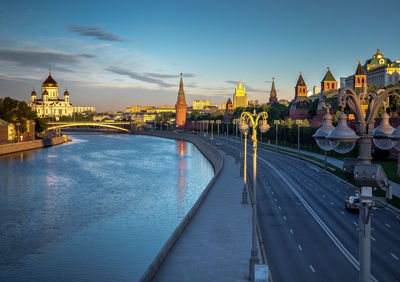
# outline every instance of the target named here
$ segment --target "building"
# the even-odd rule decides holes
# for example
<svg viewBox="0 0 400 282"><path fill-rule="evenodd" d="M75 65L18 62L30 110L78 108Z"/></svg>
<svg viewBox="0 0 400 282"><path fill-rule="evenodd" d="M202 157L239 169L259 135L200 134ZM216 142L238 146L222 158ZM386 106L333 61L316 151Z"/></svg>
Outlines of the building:
<svg viewBox="0 0 400 282"><path fill-rule="evenodd" d="M257 100L249 100L248 102L248 106L253 107L258 107L259 105L259 101Z"/></svg>
<svg viewBox="0 0 400 282"><path fill-rule="evenodd" d="M125 109L125 113L134 113L141 112L141 106L132 106L130 107L126 107Z"/></svg>
<svg viewBox="0 0 400 282"><path fill-rule="evenodd" d="M227 101L227 102L222 104L222 110L233 110L234 108L232 101L229 97Z"/></svg>
<svg viewBox="0 0 400 282"><path fill-rule="evenodd" d="M326 92L334 90L337 90L337 82L330 70L328 66L328 70L323 79L321 82L321 88L322 92Z"/></svg>
<svg viewBox="0 0 400 282"><path fill-rule="evenodd" d="M49 74L46 80L42 84L41 90L42 96L39 100L36 93L34 90L31 93L30 105L32 109L36 111L39 117L53 117L58 120L61 116L71 116L75 113L79 113L82 112L82 108L89 109L93 112L95 112L95 107L75 107L75 109L71 106L69 91L65 90L63 99L59 98L59 93L58 84L51 75L51 68Z"/></svg>
<svg viewBox="0 0 400 282"><path fill-rule="evenodd" d="M307 92L307 87L301 73L300 74L297 83L295 87L295 96L292 102L291 108L290 111L290 118L293 120L301 120L309 118L310 101L308 97L307 96L308 90Z"/></svg>
<svg viewBox="0 0 400 282"><path fill-rule="evenodd" d="M237 88L235 88L235 93L233 99L234 100L233 102L234 108L241 107L247 107L247 95L245 91L245 87L243 86L241 81L240 81Z"/></svg>
<svg viewBox="0 0 400 282"><path fill-rule="evenodd" d="M210 106L211 104L210 100L206 99L201 99L199 100L193 100L193 110L204 110L206 106Z"/></svg>
<svg viewBox="0 0 400 282"><path fill-rule="evenodd" d="M73 107L73 113L95 113L96 111L96 107L83 107L77 106L79 107Z"/></svg>
<svg viewBox="0 0 400 282"><path fill-rule="evenodd" d="M9 127L11 124L1 119L0 120L0 143L5 142L7 142L9 139Z"/></svg>
<svg viewBox="0 0 400 282"><path fill-rule="evenodd" d="M269 99L269 100L268 104L272 104L278 101L277 99L277 95L275 87L274 78L273 76L272 81L273 79L272 83Z"/></svg>
<svg viewBox="0 0 400 282"><path fill-rule="evenodd" d="M369 85L378 85L381 89L391 84L395 84L400 82L400 60L392 61L388 58L385 58L378 48L376 53L372 57L371 59L366 60L366 61L362 68L367 80ZM341 87L347 87L354 88L353 81L353 75L345 78L341 78Z"/></svg>
<svg viewBox="0 0 400 282"><path fill-rule="evenodd" d="M187 111L187 105L185 99L185 93L183 87L183 83L182 74L181 72L180 85L180 89L179 87L177 102L175 106L176 110L176 126L179 127L183 128L184 127L186 123Z"/></svg>

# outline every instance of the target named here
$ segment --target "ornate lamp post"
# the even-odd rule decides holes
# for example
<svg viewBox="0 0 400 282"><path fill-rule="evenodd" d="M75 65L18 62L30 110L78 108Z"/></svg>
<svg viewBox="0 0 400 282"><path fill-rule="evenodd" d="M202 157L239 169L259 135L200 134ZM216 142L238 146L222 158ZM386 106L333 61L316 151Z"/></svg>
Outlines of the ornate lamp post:
<svg viewBox="0 0 400 282"><path fill-rule="evenodd" d="M266 132L269 128L267 121L268 115L265 111L258 114L254 110L253 114L246 112L242 112L240 119L240 129L245 135L245 152L244 159L245 157L244 171L246 171L247 137L247 133L250 127L252 127L252 137L251 137L253 144L253 180L252 203L252 218L253 216L252 245L250 263L249 276L251 281L254 281L254 270L255 266L258 262L258 256L256 238L257 213L256 190L256 174L257 166L256 168L257 152L257 127L259 127L261 132ZM246 173L244 173L244 179L246 179ZM246 189L245 185L243 189Z"/></svg>
<svg viewBox="0 0 400 282"><path fill-rule="evenodd" d="M360 264L359 281L365 282L370 281L371 271L371 224L370 215L371 209L378 197L372 197L372 190L377 187L386 188L386 197L391 199L391 190L388 186L388 180L381 166L371 164L371 150L372 140L379 149L389 149L394 146L398 151L400 148L398 145L400 140L400 126L394 130L389 124L386 112L389 96L396 95L395 91L400 90L400 87L393 87L386 90L381 89L374 93L367 93L366 83L364 83L362 93L356 93L352 88L344 88L338 96L338 104L342 109L342 113L338 116L339 121L338 125L335 129L331 123L331 117L328 112L325 116L323 126L313 135L319 147L324 150L334 150L339 153L345 153L351 151L358 140L359 151L358 162L355 167L354 174L357 185L361 186L360 191L359 239L359 260ZM344 108L347 104L354 113L356 117L356 130L357 134L347 126L347 116L343 112ZM374 129L375 118L381 105L383 105L385 109L380 126ZM361 107L361 102L369 99L368 109L365 115Z"/></svg>

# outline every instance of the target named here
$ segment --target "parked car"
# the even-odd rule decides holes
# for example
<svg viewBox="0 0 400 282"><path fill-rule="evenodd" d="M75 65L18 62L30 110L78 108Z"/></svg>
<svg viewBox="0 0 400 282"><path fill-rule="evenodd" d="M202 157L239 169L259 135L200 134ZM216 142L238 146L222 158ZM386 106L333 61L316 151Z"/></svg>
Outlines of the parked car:
<svg viewBox="0 0 400 282"><path fill-rule="evenodd" d="M345 205L346 203L346 209L350 211L360 212L359 211L360 205L360 201L357 193L356 195L348 197L346 200Z"/></svg>

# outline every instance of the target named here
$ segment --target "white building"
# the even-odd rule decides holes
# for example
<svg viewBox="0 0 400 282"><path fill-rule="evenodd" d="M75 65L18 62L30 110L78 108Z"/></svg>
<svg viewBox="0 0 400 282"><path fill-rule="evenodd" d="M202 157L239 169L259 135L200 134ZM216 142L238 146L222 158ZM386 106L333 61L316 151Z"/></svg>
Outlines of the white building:
<svg viewBox="0 0 400 282"><path fill-rule="evenodd" d="M36 111L39 117L54 117L58 120L62 116L71 116L75 113L81 113L87 111L92 112L96 111L95 107L73 107L70 102L70 98L69 93L66 89L63 99L59 98L58 83L52 78L50 69L49 74L46 80L42 84L41 91L43 96L39 100L36 93L34 90L31 93L30 105L32 109Z"/></svg>
<svg viewBox="0 0 400 282"><path fill-rule="evenodd" d="M198 100L193 100L193 110L205 110L203 109L207 106L210 106L211 103L210 100L206 99L202 99Z"/></svg>

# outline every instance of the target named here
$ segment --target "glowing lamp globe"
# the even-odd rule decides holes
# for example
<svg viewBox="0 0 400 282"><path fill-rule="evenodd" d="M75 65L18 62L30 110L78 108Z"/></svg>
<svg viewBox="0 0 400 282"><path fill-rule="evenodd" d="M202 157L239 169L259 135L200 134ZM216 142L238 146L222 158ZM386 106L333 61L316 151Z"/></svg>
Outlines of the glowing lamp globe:
<svg viewBox="0 0 400 282"><path fill-rule="evenodd" d="M400 151L400 126L398 127L397 127L389 137L389 139L393 142L394 148L398 151Z"/></svg>
<svg viewBox="0 0 400 282"><path fill-rule="evenodd" d="M262 120L260 127L260 131L263 133L267 132L268 131L270 127L268 123L267 124L267 120Z"/></svg>
<svg viewBox="0 0 400 282"><path fill-rule="evenodd" d="M242 121L240 121L240 123L239 127L240 131L244 134L245 133L249 130L249 126L246 122Z"/></svg>
<svg viewBox="0 0 400 282"><path fill-rule="evenodd" d="M392 135L394 129L389 123L389 115L386 113L384 113L381 118L381 124L376 128L374 130L372 134L374 143L379 149L384 150L388 150L392 148L394 144L393 145L394 142L388 137Z"/></svg>
<svg viewBox="0 0 400 282"><path fill-rule="evenodd" d="M338 126L331 131L326 138L330 141L333 150L339 153L345 153L350 152L353 148L355 144L360 137L351 129L347 126L347 115L341 113L338 118L339 119Z"/></svg>
<svg viewBox="0 0 400 282"><path fill-rule="evenodd" d="M323 150L328 151L332 150L331 141L326 138L329 134L334 128L332 124L332 116L328 113L324 115L323 119L323 123L322 127L317 130L313 137L316 141L317 145Z"/></svg>

